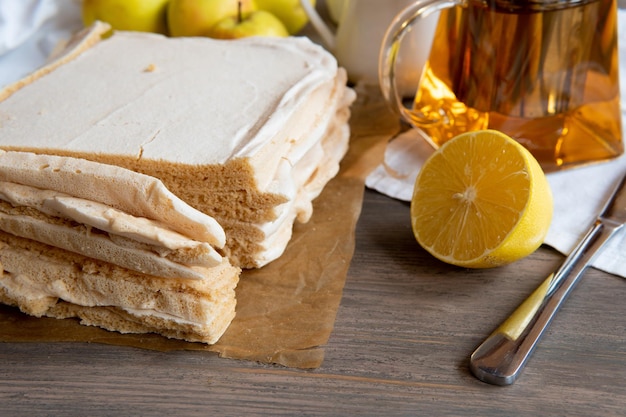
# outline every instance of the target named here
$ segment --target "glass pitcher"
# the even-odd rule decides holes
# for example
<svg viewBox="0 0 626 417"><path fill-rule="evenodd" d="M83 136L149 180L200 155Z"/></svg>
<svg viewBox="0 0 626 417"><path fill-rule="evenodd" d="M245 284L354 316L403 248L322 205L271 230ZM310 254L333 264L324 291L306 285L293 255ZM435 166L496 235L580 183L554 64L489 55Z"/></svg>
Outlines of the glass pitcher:
<svg viewBox="0 0 626 417"><path fill-rule="evenodd" d="M408 7L396 17L387 31L381 47L379 70L381 90L390 104L410 124L426 133L433 146L438 147L459 133L487 128L499 130L514 138L530 150L547 171L613 158L623 153L619 84L616 0L421 0ZM405 107L396 87L396 59L401 39L415 24L437 11L440 15L429 57L424 69L411 108Z"/></svg>

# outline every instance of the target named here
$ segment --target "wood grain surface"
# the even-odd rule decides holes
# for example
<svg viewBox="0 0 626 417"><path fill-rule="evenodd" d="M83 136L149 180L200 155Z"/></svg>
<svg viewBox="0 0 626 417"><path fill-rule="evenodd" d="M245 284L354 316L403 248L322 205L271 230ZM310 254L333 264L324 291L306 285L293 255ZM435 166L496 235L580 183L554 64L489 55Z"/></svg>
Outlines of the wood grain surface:
<svg viewBox="0 0 626 417"><path fill-rule="evenodd" d="M528 258L497 270L463 270L435 261L415 243L410 230L409 205L367 190L356 234L356 252L351 265L338 315L321 368L310 371L219 358L212 353L187 351L158 352L129 347L82 343L0 343L0 416L208 416L298 415L310 416L626 416L626 280L590 269L568 300L533 355L520 379L513 386L497 387L480 382L468 371L468 357L472 351L564 258L549 248L542 248Z"/></svg>

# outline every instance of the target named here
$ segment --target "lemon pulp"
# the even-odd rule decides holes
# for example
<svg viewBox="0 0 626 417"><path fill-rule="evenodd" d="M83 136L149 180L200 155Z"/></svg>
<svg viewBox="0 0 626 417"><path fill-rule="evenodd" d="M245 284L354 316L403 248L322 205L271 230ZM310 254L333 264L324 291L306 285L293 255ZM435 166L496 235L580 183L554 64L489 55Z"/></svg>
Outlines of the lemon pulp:
<svg viewBox="0 0 626 417"><path fill-rule="evenodd" d="M464 267L483 268L503 265L525 257L534 251L542 244L551 222L553 206L550 188L542 169L530 152L517 142L500 132L492 130L483 130L462 134L449 141L436 151L424 164L416 180L411 206L412 228L418 243L434 256L445 262Z"/></svg>

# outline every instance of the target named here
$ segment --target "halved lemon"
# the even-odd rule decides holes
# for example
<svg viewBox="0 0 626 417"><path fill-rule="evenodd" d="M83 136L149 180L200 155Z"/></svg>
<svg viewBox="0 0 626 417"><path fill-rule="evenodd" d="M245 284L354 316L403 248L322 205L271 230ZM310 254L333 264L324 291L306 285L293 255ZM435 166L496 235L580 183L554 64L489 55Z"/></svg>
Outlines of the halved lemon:
<svg viewBox="0 0 626 417"><path fill-rule="evenodd" d="M418 243L435 257L447 263L468 268L486 268L504 265L520 259L534 252L543 242L550 226L553 210L552 194L547 180L538 162L527 149L503 133L492 130L482 130L462 134L447 142L431 155L421 169L416 180L410 211L413 231Z"/></svg>

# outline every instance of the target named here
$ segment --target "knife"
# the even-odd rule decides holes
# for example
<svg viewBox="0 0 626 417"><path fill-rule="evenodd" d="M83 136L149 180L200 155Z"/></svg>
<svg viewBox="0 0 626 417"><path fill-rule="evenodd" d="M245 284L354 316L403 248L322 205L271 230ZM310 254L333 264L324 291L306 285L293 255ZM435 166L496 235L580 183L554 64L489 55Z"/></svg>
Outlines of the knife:
<svg viewBox="0 0 626 417"><path fill-rule="evenodd" d="M470 370L479 380L496 385L510 385L517 379L545 330L560 307L575 286L585 270L600 250L626 223L626 175L624 175L617 185L590 229L556 271L548 276L539 286L473 353L470 358Z"/></svg>

